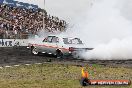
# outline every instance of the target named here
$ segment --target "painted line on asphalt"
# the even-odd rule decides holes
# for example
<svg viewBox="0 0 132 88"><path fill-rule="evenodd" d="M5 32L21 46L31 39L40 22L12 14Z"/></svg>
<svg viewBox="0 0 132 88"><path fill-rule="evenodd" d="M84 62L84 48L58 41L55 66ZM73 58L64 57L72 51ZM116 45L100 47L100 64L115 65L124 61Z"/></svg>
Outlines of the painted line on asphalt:
<svg viewBox="0 0 132 88"><path fill-rule="evenodd" d="M24 64L27 66L32 65L30 64Z"/></svg>
<svg viewBox="0 0 132 88"><path fill-rule="evenodd" d="M0 69L3 69L3 67L0 67Z"/></svg>
<svg viewBox="0 0 132 88"><path fill-rule="evenodd" d="M9 68L13 66L4 66L5 68Z"/></svg>
<svg viewBox="0 0 132 88"><path fill-rule="evenodd" d="M15 67L19 67L21 65L14 65Z"/></svg>
<svg viewBox="0 0 132 88"><path fill-rule="evenodd" d="M21 66L22 64L20 64L20 65L18 63L17 65L7 66L9 65L5 66L1 66L0 69L6 68L10 68L17 67ZM45 63L49 63L47 62L42 62L44 63L39 63L27 64L23 64L24 65L28 66L36 64L36 65L40 65Z"/></svg>
<svg viewBox="0 0 132 88"><path fill-rule="evenodd" d="M34 64L40 65L43 63L36 63Z"/></svg>

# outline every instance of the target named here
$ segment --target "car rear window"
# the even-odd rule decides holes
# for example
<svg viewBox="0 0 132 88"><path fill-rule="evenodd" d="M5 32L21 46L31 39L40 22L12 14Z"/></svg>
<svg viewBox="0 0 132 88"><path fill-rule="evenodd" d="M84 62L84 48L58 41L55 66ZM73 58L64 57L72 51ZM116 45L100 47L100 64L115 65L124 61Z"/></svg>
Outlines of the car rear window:
<svg viewBox="0 0 132 88"><path fill-rule="evenodd" d="M78 38L63 38L64 45L65 44L83 44L81 40Z"/></svg>

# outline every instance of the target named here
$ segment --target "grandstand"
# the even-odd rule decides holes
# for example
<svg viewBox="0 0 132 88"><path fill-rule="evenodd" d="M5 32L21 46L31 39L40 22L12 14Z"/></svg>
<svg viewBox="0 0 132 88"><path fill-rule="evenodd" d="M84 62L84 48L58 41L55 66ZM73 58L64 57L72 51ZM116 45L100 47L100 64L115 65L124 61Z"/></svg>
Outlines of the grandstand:
<svg viewBox="0 0 132 88"><path fill-rule="evenodd" d="M16 1L10 0L1 0L0 3L0 38L5 39L25 39L32 35L36 35L38 31L43 30L43 20L44 22L45 27L44 31L45 30L49 32L61 31L65 31L67 26L67 23L63 20L61 20L57 17L48 15L46 11L47 10L44 10L35 5L30 4ZM44 16L44 20L43 19Z"/></svg>

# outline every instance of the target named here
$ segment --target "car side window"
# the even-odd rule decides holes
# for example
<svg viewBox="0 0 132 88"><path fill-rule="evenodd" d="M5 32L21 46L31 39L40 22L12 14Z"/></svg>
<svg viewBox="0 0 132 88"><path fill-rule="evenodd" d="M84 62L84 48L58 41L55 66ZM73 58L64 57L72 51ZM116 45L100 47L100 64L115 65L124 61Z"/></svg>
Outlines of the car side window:
<svg viewBox="0 0 132 88"><path fill-rule="evenodd" d="M47 42L51 43L52 42L52 38L53 37L50 36L46 37L43 41L43 42Z"/></svg>
<svg viewBox="0 0 132 88"><path fill-rule="evenodd" d="M52 39L52 43L58 43L59 42L59 38L57 37L53 37Z"/></svg>
<svg viewBox="0 0 132 88"><path fill-rule="evenodd" d="M59 42L59 38L55 36L49 36L43 40L43 42L54 43L58 43Z"/></svg>
<svg viewBox="0 0 132 88"><path fill-rule="evenodd" d="M54 37L50 36L48 37L47 38L47 42L52 43L52 38Z"/></svg>

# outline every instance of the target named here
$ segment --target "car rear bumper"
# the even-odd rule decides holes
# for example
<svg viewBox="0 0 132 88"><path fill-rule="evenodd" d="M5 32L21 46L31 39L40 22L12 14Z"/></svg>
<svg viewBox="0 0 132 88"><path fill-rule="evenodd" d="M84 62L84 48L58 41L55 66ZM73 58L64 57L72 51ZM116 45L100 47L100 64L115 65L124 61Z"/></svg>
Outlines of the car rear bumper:
<svg viewBox="0 0 132 88"><path fill-rule="evenodd" d="M91 50L93 50L93 48L74 48L74 52L73 50L71 53L74 58L79 58L83 55L82 54Z"/></svg>

